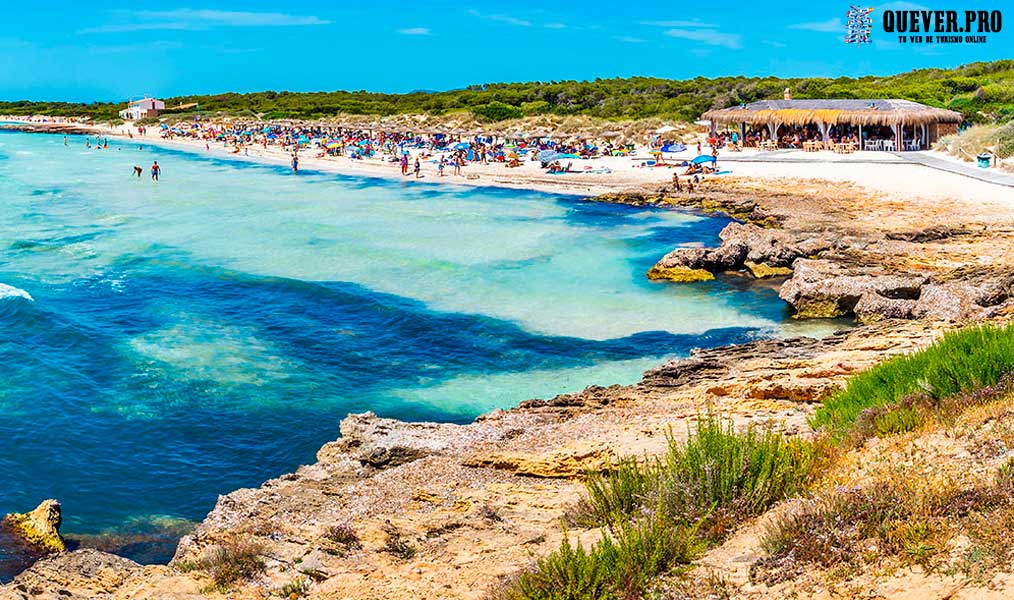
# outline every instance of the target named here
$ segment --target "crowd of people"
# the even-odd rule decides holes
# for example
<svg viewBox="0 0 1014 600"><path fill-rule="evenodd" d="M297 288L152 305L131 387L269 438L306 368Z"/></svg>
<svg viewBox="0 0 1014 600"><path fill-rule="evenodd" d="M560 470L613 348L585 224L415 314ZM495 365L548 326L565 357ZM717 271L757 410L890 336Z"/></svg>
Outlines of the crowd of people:
<svg viewBox="0 0 1014 600"><path fill-rule="evenodd" d="M580 159L633 154L633 145L583 139L561 140L546 136L515 136L475 135L429 132L400 132L342 127L248 123L223 124L205 123L188 123L171 126L162 124L160 136L165 139L189 139L202 141L208 149L214 144L222 144L235 154L248 154L250 148L278 148L292 155L292 170L298 170L298 153L309 153L317 158L346 157L351 160L372 158L400 164L402 175L419 174L421 160L435 163L439 177L450 171L450 175L462 175L462 168L470 163L486 164L501 163L509 167L521 166L524 161L538 161L537 154L550 150L563 158Z"/></svg>

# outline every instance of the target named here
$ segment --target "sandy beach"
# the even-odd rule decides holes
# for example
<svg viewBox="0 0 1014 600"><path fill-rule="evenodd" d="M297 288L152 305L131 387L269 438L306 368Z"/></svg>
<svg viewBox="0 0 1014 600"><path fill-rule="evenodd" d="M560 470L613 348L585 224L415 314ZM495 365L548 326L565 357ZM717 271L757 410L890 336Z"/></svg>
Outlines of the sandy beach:
<svg viewBox="0 0 1014 600"><path fill-rule="evenodd" d="M926 200L960 199L973 202L1014 201L1014 175L994 173L995 179L1005 181L1007 185L981 180L975 167L943 152L933 150L901 153L862 151L849 154L787 150L767 152L746 148L738 152L721 151L718 166L729 173L704 179L729 178L772 181L772 186L784 185L780 179L806 179L853 184L895 199L918 198ZM675 166L659 167L641 167L650 157L642 146L635 157L604 156L592 159L571 161L574 173L550 174L536 162L525 160L520 167L508 168L502 163L467 163L461 176L452 176L449 168L442 178L436 171L440 153L422 162L420 182L514 188L592 196L656 184L660 187L670 185L673 173L682 175L685 168ZM249 145L238 151L233 146L183 138L162 138L159 128L150 129L142 136L135 127L127 124L119 126L73 126L76 131L92 131L94 135L127 138L129 133L138 144L153 144L238 160L247 160L289 166L292 153L278 146ZM413 175L401 176L398 164L386 156L353 160L347 157L315 156L316 150L307 148L299 154L300 170L375 177L401 178L408 182L417 180ZM696 151L691 146L685 152L666 156L666 162L677 163L694 158ZM947 165L958 173L925 166L922 162ZM608 173L583 173L592 169L612 171ZM54 132L59 133L61 125L57 125Z"/></svg>

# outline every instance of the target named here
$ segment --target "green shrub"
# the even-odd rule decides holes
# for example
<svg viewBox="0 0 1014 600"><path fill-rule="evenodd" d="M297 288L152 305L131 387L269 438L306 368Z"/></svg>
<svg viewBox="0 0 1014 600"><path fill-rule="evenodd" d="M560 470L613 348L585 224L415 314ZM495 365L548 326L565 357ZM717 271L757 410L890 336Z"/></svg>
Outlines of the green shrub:
<svg viewBox="0 0 1014 600"><path fill-rule="evenodd" d="M942 403L946 399L998 384L1005 375L1014 371L1014 325L1003 326L983 325L950 332L935 344L914 354L892 358L849 380L845 388L824 401L811 419L811 426L829 431L834 439L841 441L864 411L897 404L909 397L920 394L931 405ZM912 416L899 413L882 423L889 428L912 424Z"/></svg>
<svg viewBox="0 0 1014 600"><path fill-rule="evenodd" d="M207 573L212 580L213 588L219 590L226 590L240 582L249 580L265 572L265 564L262 558L264 549L261 543L253 541L232 541L217 545L209 549L196 564L196 568Z"/></svg>
<svg viewBox="0 0 1014 600"><path fill-rule="evenodd" d="M643 465L633 458L620 459L613 470L603 473L589 473L586 482L587 496L581 500L575 510L569 517L572 524L590 527L603 525L614 526L627 520L648 498L649 494L658 487L659 467L657 460Z"/></svg>
<svg viewBox="0 0 1014 600"><path fill-rule="evenodd" d="M572 523L588 526L605 526L603 538L588 551L565 540L556 552L538 561L531 570L521 573L496 596L505 600L560 600L641 598L659 576L694 561L709 545L720 541L743 520L761 513L776 502L803 489L815 465L818 452L812 443L787 439L771 429L752 425L737 433L731 419L708 415L699 416L684 443L670 437L666 456L641 463L632 459L622 460L610 474L589 474L586 497L569 517Z"/></svg>
<svg viewBox="0 0 1014 600"><path fill-rule="evenodd" d="M472 111L477 117L483 120L494 122L523 117L525 112L520 108L496 101L486 104L474 107Z"/></svg>
<svg viewBox="0 0 1014 600"><path fill-rule="evenodd" d="M772 429L752 425L737 433L732 420L709 416L697 418L697 426L683 446L670 441L670 448L661 465L660 503L669 510L675 512L678 519L687 522L706 519L708 536L719 540L730 527L745 519L761 513L778 501L800 491L808 481L818 455L817 448L810 442L786 438Z"/></svg>
<svg viewBox="0 0 1014 600"><path fill-rule="evenodd" d="M659 514L641 517L619 525L613 536L605 536L587 552L580 544L572 545L566 534L558 550L537 561L532 568L519 574L493 597L499 600L612 600L641 598L659 576L679 566L688 564L702 553L707 546L696 535L695 528L671 523Z"/></svg>

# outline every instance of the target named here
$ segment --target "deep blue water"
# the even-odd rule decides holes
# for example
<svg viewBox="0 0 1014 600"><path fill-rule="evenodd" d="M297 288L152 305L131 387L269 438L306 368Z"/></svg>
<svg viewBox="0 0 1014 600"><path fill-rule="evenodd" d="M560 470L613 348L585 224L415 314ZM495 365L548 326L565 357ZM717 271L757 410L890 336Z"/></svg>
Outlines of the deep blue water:
<svg viewBox="0 0 1014 600"><path fill-rule="evenodd" d="M66 532L85 534L117 529L137 530L168 519L201 520L221 493L260 483L311 461L320 445L337 437L340 418L366 410L401 419L467 422L482 412L597 384L634 382L645 368L697 346L713 346L781 332L787 314L774 292L733 279L686 287L650 283L642 276L656 259L678 244L713 244L726 219L606 204L531 192L437 186L309 173L293 176L284 169L159 149L113 144L108 151L85 151L80 137L66 149L58 136L0 135L0 285L0 336L0 473L0 512L28 510L47 497L63 502ZM155 157L165 166L162 183L126 176L132 164L147 165Z"/></svg>

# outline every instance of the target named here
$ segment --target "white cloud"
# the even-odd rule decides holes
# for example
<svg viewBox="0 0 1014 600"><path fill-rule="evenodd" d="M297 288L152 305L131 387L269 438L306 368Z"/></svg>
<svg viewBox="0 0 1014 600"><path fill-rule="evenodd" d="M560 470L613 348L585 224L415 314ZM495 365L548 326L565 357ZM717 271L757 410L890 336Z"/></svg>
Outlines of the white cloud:
<svg viewBox="0 0 1014 600"><path fill-rule="evenodd" d="M403 35L420 36L426 36L431 35L431 30L427 28L423 27L416 27L412 28L401 29L397 30L398 33Z"/></svg>
<svg viewBox="0 0 1014 600"><path fill-rule="evenodd" d="M914 3L905 1L895 1L880 5L875 7L875 13L879 12L895 10L915 10L919 11L924 10L930 10L929 7Z"/></svg>
<svg viewBox="0 0 1014 600"><path fill-rule="evenodd" d="M303 16L280 13L212 10L213 9L177 9L165 11L136 11L129 14L139 20L130 23L112 24L82 30L78 33L90 34L101 33L116 33L157 30L174 30L197 31L220 27L270 27L327 25L332 22L313 16Z"/></svg>
<svg viewBox="0 0 1014 600"><path fill-rule="evenodd" d="M719 46L731 49L738 49L742 47L740 35L735 34L725 33L710 29L700 29L696 30L688 29L670 29L664 33L671 37L693 41L712 46Z"/></svg>
<svg viewBox="0 0 1014 600"><path fill-rule="evenodd" d="M811 31L827 33L831 33L844 32L845 28L843 21L839 18L833 18L826 21L799 23L788 26L790 29Z"/></svg>
<svg viewBox="0 0 1014 600"><path fill-rule="evenodd" d="M643 43L646 41L643 39L631 36L615 36L614 39L621 42L628 43Z"/></svg>
<svg viewBox="0 0 1014 600"><path fill-rule="evenodd" d="M517 26L530 27L534 24L530 21L502 14L484 14L474 9L467 11L469 15L487 20L499 22Z"/></svg>
<svg viewBox="0 0 1014 600"><path fill-rule="evenodd" d="M711 23L702 22L695 19L693 20L657 21L644 21L640 22L641 25L672 28L714 28L718 26Z"/></svg>

